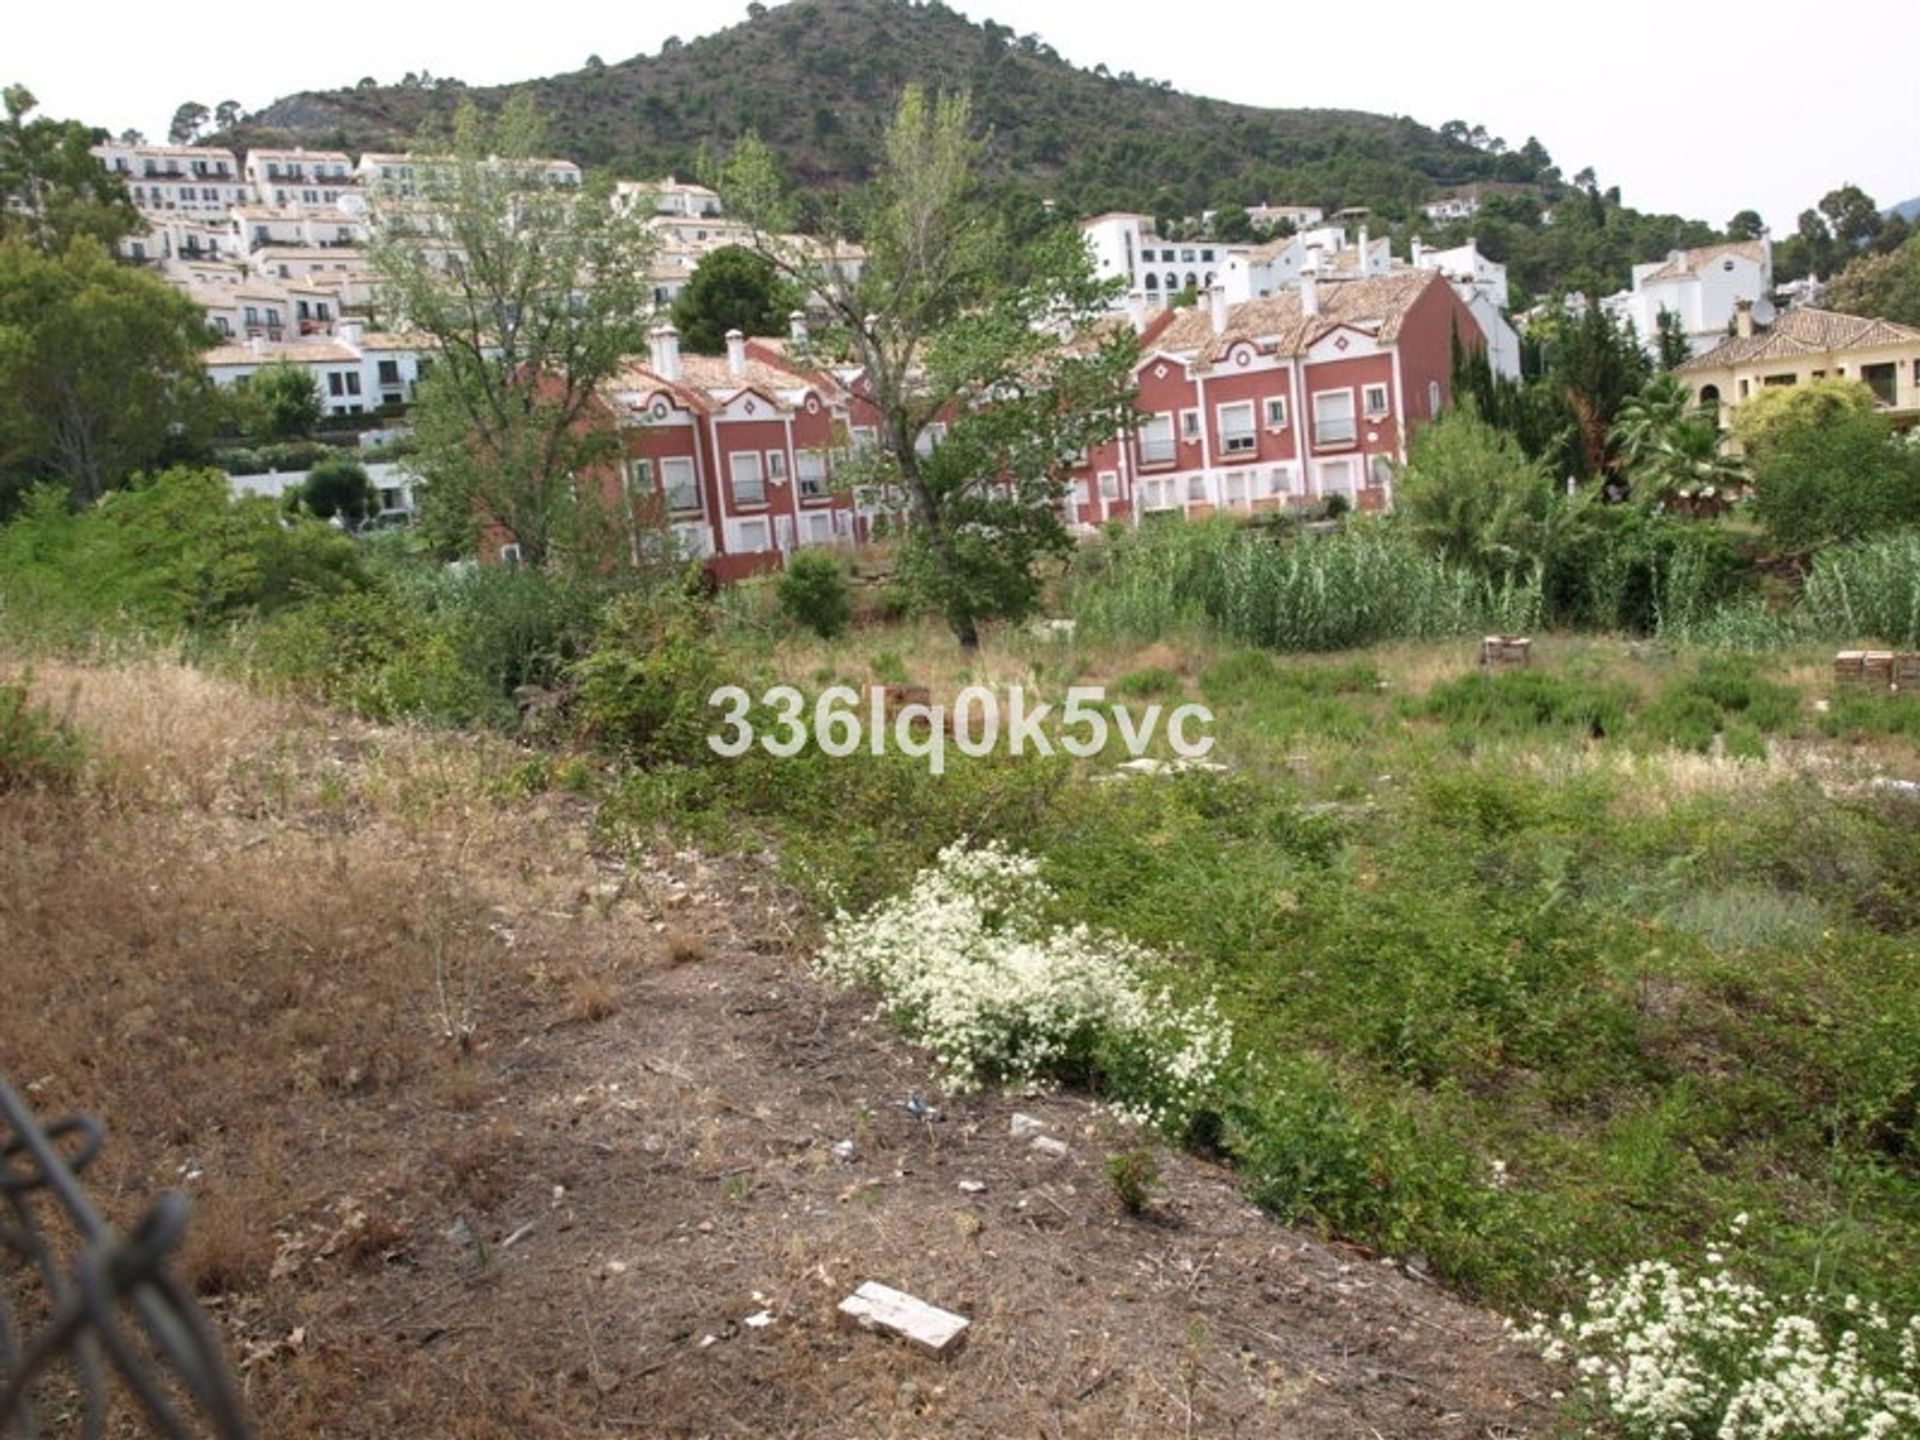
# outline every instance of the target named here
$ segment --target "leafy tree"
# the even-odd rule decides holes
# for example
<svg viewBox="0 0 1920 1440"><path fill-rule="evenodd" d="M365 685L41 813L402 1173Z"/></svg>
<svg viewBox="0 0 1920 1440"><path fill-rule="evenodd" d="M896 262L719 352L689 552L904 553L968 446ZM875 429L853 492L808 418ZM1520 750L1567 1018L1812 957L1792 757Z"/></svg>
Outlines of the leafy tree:
<svg viewBox="0 0 1920 1440"><path fill-rule="evenodd" d="M385 310L435 342L437 361L414 401L415 467L427 483L425 524L446 544L470 546L488 520L510 531L528 564L540 565L562 552L582 568L595 569L608 554L624 553L633 516L610 504L592 477L618 453L621 442L612 418L597 401L598 390L644 347L654 240L642 217L616 204L610 186L598 180L582 188L549 186L538 162L546 152L544 124L527 96L519 94L490 121L467 99L456 113L448 160L419 175L418 200L376 195L372 251Z"/></svg>
<svg viewBox="0 0 1920 1440"><path fill-rule="evenodd" d="M194 447L212 416L200 354L214 339L200 307L154 276L116 263L97 243L81 239L59 255L46 255L18 241L0 244L0 499L35 480L58 480L80 499L92 500L125 482L132 471Z"/></svg>
<svg viewBox="0 0 1920 1440"><path fill-rule="evenodd" d="M1530 458L1545 463L1553 475L1564 473L1572 463L1569 457L1576 442L1573 418L1557 388L1547 379L1521 380L1495 374L1484 346L1464 346L1457 332L1451 337L1451 394L1458 405L1471 404L1483 420L1513 437Z"/></svg>
<svg viewBox="0 0 1920 1440"><path fill-rule="evenodd" d="M1613 468L1607 435L1621 406L1628 397L1638 392L1649 377L1650 361L1631 329L1619 322L1598 305L1589 305L1579 318L1559 323L1548 344L1550 374L1573 418L1578 440L1577 456L1583 476L1603 476Z"/></svg>
<svg viewBox="0 0 1920 1440"><path fill-rule="evenodd" d="M243 412L247 415L249 436L258 440L279 441L311 438L325 410L317 381L310 370L290 362L279 362L257 370L244 384Z"/></svg>
<svg viewBox="0 0 1920 1440"><path fill-rule="evenodd" d="M1826 288L1823 303L1833 309L1852 314L1879 318L1920 326L1920 235L1915 235L1889 254L1857 256Z"/></svg>
<svg viewBox="0 0 1920 1440"><path fill-rule="evenodd" d="M1772 541L1785 550L1802 554L1895 527L1920 522L1920 450L1899 442L1889 421L1878 413L1844 405L1823 415L1811 407L1776 419L1752 452L1756 513Z"/></svg>
<svg viewBox="0 0 1920 1440"><path fill-rule="evenodd" d="M366 519L378 508L378 497L363 466L345 456L323 460L312 468L300 490L300 500L316 518L331 519L337 516L349 522L357 523Z"/></svg>
<svg viewBox="0 0 1920 1440"><path fill-rule="evenodd" d="M1872 391L1861 382L1840 378L1830 378L1790 387L1765 387L1732 411L1732 435L1748 455L1764 451L1778 437L1837 424L1856 414L1872 414L1877 403Z"/></svg>
<svg viewBox="0 0 1920 1440"><path fill-rule="evenodd" d="M1842 256L1867 248L1878 235L1883 223L1879 208L1872 198L1857 185L1849 183L1829 192L1820 201L1819 210L1828 222L1832 236Z"/></svg>
<svg viewBox="0 0 1920 1440"><path fill-rule="evenodd" d="M169 143L176 145L186 145L195 140L210 118L210 112L205 105L191 101L183 103L176 109L169 128Z"/></svg>
<svg viewBox="0 0 1920 1440"><path fill-rule="evenodd" d="M49 253L63 253L74 238L87 235L109 248L137 228L140 220L123 185L106 171L90 152L93 135L80 123L27 118L38 104L30 91L18 85L4 89L5 120L0 125L0 242L17 239Z"/></svg>
<svg viewBox="0 0 1920 1440"><path fill-rule="evenodd" d="M1743 209L1735 214L1729 221L1726 228L1727 238L1732 241L1749 241L1758 239L1767 229L1764 218L1756 211L1751 209Z"/></svg>
<svg viewBox="0 0 1920 1440"><path fill-rule="evenodd" d="M243 113L242 107L237 101L229 99L221 102L215 107L214 122L219 130L228 130L240 123Z"/></svg>
<svg viewBox="0 0 1920 1440"><path fill-rule="evenodd" d="M1663 372L1670 372L1692 357L1692 342L1679 313L1663 306L1658 313L1655 341L1659 368Z"/></svg>
<svg viewBox="0 0 1920 1440"><path fill-rule="evenodd" d="M1071 547L1058 510L1075 455L1117 434L1130 412L1134 339L1129 327L1098 324L1118 287L1096 281L1076 226L1058 226L1024 245L1015 245L975 179L981 145L971 132L971 106L964 93L933 97L909 85L883 140L884 162L872 186L824 220L824 244L797 246L776 239L788 213L767 147L751 140L738 147L721 178L732 208L755 224L758 248L827 307L860 369L860 383L879 413L878 479L904 491L911 520L902 573L968 648L977 647L981 620L1025 614L1039 596L1034 563ZM860 236L867 258L857 281L829 258L852 232ZM942 442L923 455L920 443L937 421L950 427Z"/></svg>
<svg viewBox="0 0 1920 1440"><path fill-rule="evenodd" d="M854 617L851 589L839 563L830 555L814 550L802 550L791 558L776 587L782 609L790 618L826 639L834 639L846 631Z"/></svg>
<svg viewBox="0 0 1920 1440"><path fill-rule="evenodd" d="M750 336L785 333L790 313L801 305L803 296L770 259L747 246L729 245L713 250L703 257L673 306L673 320L690 351L717 355L724 350L726 333L735 328Z"/></svg>
<svg viewBox="0 0 1920 1440"><path fill-rule="evenodd" d="M1486 422L1471 404L1457 406L1414 433L1409 445L1408 461L1396 485L1396 508L1419 538L1443 556L1495 578L1511 577L1526 569L1540 552L1542 536L1554 500L1552 480L1543 466L1528 456L1514 437Z"/></svg>

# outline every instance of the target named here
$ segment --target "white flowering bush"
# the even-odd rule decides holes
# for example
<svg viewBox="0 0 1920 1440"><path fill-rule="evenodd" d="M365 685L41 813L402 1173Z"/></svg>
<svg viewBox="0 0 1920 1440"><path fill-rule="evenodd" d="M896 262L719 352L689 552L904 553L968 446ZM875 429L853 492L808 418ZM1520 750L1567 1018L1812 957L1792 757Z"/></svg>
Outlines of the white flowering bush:
<svg viewBox="0 0 1920 1440"><path fill-rule="evenodd" d="M856 918L842 913L831 926L815 968L837 984L870 986L880 994L883 1010L933 1053L950 1083L962 1090L997 1082L1028 1086L1063 1080L1096 1081L1130 1117L1171 1130L1182 1129L1206 1106L1223 1076L1231 1045L1230 1029L1211 1001L1185 1006L1149 979L1151 958L1126 940L1085 927L1051 925L1044 914L1053 894L1041 879L1037 860L994 843L974 848L962 841L946 848L906 891Z"/></svg>
<svg viewBox="0 0 1920 1440"><path fill-rule="evenodd" d="M1881 1307L1847 1297L1844 1324L1825 1327L1731 1273L1720 1250L1708 1250L1709 1271L1691 1277L1667 1262L1643 1261L1616 1278L1589 1276L1583 1315L1567 1314L1520 1332L1552 1361L1572 1360L1586 1398L1613 1417L1629 1437L1692 1437L1696 1440L1879 1440L1920 1436L1920 1316L1897 1327Z"/></svg>

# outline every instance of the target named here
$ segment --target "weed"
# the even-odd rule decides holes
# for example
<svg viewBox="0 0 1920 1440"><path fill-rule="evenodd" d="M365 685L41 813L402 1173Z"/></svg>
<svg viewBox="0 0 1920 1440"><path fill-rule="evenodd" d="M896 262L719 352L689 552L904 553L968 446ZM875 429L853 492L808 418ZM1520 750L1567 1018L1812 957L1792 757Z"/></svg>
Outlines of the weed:
<svg viewBox="0 0 1920 1440"><path fill-rule="evenodd" d="M1158 1159L1150 1149L1142 1146L1118 1152L1106 1157L1106 1172L1115 1196L1127 1214L1137 1216L1149 1210L1162 1183L1162 1172Z"/></svg>

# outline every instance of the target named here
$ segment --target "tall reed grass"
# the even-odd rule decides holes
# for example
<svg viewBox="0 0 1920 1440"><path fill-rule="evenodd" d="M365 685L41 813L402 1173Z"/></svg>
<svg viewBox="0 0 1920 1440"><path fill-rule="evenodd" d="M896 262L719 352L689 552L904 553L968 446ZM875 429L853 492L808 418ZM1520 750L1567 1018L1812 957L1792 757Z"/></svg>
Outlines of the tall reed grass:
<svg viewBox="0 0 1920 1440"><path fill-rule="evenodd" d="M1091 631L1148 640L1184 628L1203 627L1244 643L1290 651L1336 651L1389 640L1441 638L1473 633L1532 629L1540 623L1542 591L1537 573L1513 583L1496 583L1434 557L1389 523L1355 522L1331 534L1284 538L1221 521L1155 524L1115 538L1075 585L1069 603L1077 619Z"/></svg>
<svg viewBox="0 0 1920 1440"><path fill-rule="evenodd" d="M1821 552L1807 578L1803 594L1803 607L1811 624L1824 634L1842 638L1875 638L1902 646L1920 645L1920 530L1888 534Z"/></svg>

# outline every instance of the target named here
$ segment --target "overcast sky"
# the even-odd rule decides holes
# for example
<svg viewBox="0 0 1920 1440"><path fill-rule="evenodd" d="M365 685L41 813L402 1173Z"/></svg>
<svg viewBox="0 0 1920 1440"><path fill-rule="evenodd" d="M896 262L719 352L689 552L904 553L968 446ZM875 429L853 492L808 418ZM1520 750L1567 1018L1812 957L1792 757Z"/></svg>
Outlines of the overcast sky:
<svg viewBox="0 0 1920 1440"><path fill-rule="evenodd" d="M1740 4L1626 3L1573 5L1561 0L1490 0L1416 5L1395 0L1299 5L1114 0L953 0L956 10L1039 34L1071 62L1169 80L1180 90L1263 106L1331 106L1409 115L1433 125L1458 117L1518 144L1536 134L1569 176L1589 164L1633 206L1723 222L1739 208L1754 207L1783 235L1799 212L1842 181L1857 182L1885 206L1920 194L1920 4L1913 0L1853 0L1826 10L1768 0ZM163 138L176 104L234 99L250 110L292 91L348 85L369 72L384 83L417 69L485 85L578 68L591 53L613 62L744 20L747 0L550 1L502 15L434 0L323 13L276 6L229 11L104 0L74 6L16 2L5 24L0 83L25 82L49 114Z"/></svg>

